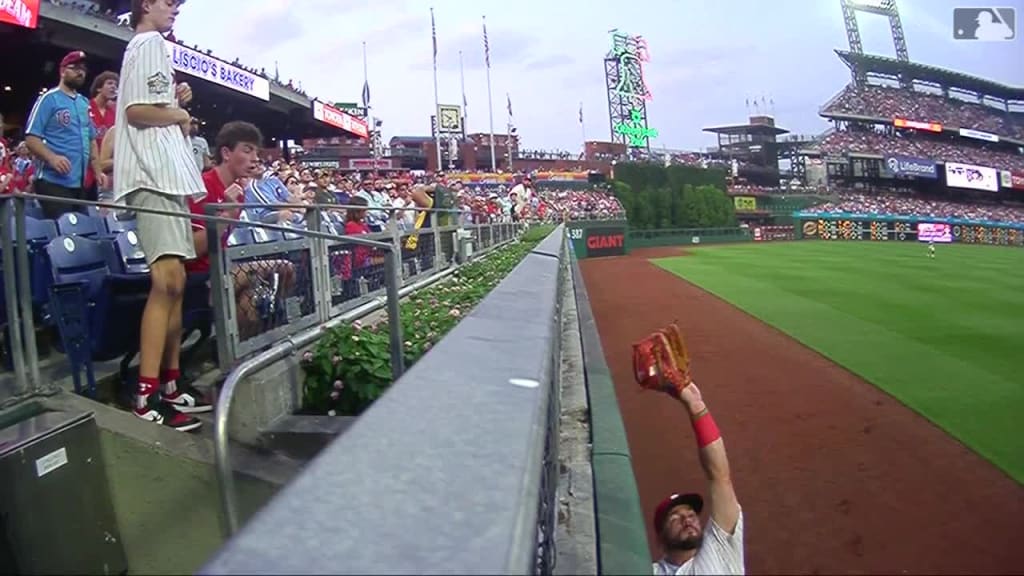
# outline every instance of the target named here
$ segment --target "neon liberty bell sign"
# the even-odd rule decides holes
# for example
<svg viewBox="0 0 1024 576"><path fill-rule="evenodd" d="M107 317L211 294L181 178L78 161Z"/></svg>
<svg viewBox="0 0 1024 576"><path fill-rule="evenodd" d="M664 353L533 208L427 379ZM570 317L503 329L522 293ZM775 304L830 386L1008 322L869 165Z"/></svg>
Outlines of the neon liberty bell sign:
<svg viewBox="0 0 1024 576"><path fill-rule="evenodd" d="M646 147L649 139L658 137L658 130L646 126L644 115L638 105L653 98L644 78L643 63L651 61L646 40L641 37L633 37L620 33L613 33L613 53L619 61L620 79L614 91L633 101L628 120L614 124L612 128L614 132L627 138L630 147Z"/></svg>
<svg viewBox="0 0 1024 576"><path fill-rule="evenodd" d="M644 125L643 117L640 111L636 109L630 109L630 121L617 123L613 128L615 132L628 138L630 146L637 147L641 147L646 146L648 138L655 138L659 135L657 130Z"/></svg>

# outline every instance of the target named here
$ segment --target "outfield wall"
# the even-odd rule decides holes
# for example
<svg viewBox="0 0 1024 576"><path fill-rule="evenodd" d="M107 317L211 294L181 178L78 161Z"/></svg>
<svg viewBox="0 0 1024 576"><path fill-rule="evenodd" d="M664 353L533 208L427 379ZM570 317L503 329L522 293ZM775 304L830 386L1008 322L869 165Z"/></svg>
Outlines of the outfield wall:
<svg viewBox="0 0 1024 576"><path fill-rule="evenodd" d="M956 243L1013 246L1024 246L1024 225L993 222L917 216L897 216L845 213L794 212L795 239L902 241L918 241L920 225L930 225L934 233L945 233L935 239L935 243Z"/></svg>
<svg viewBox="0 0 1024 576"><path fill-rule="evenodd" d="M566 231L576 259L625 255L636 248L673 247L728 243L794 240L796 232L793 226L765 226L710 228L632 229L626 220L592 221L574 221L566 223Z"/></svg>

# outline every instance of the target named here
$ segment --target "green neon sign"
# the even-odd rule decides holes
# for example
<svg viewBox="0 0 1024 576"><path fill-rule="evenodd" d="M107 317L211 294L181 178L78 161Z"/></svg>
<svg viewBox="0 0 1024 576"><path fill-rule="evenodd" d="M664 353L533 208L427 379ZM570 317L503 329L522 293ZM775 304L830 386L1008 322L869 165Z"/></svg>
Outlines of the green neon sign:
<svg viewBox="0 0 1024 576"><path fill-rule="evenodd" d="M630 112L630 120L625 122L616 123L613 127L613 131L628 138L630 147L646 147L650 138L658 138L658 130L644 126L644 119L640 110L633 108Z"/></svg>

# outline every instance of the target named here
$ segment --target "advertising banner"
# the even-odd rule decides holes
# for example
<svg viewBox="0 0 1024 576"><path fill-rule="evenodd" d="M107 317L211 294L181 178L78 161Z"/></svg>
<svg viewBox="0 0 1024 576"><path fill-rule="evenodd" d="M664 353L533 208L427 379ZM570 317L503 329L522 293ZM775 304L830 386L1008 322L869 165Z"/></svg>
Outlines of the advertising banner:
<svg viewBox="0 0 1024 576"><path fill-rule="evenodd" d="M930 160L907 156L899 155L885 156L885 166L890 173L896 176L909 176L931 178L938 178L938 173L936 163Z"/></svg>
<svg viewBox="0 0 1024 576"><path fill-rule="evenodd" d="M947 186L995 192L999 191L999 180L997 171L993 168L949 162L945 164Z"/></svg>
<svg viewBox="0 0 1024 576"><path fill-rule="evenodd" d="M742 196L736 196L734 199L734 206L736 211L756 211L757 209L756 197Z"/></svg>
<svg viewBox="0 0 1024 576"><path fill-rule="evenodd" d="M587 257L621 256L626 254L625 247L625 237L626 229L624 226L610 227L605 227L601 227L589 228L585 229L585 240L587 251Z"/></svg>
<svg viewBox="0 0 1024 576"><path fill-rule="evenodd" d="M319 100L314 100L312 104L313 114L314 119L332 126L336 127L363 138L369 138L369 132L368 125L365 121L355 117Z"/></svg>
<svg viewBox="0 0 1024 576"><path fill-rule="evenodd" d="M941 133L943 129L943 124L936 122L926 122L914 121L901 118L895 118L893 121L894 126L902 128L909 128L928 131L932 132Z"/></svg>
<svg viewBox="0 0 1024 576"><path fill-rule="evenodd" d="M266 101L270 100L270 87L269 80L213 57L170 41L164 40L171 56L172 66L175 70L219 85L232 90Z"/></svg>
<svg viewBox="0 0 1024 576"><path fill-rule="evenodd" d="M944 223L936 223L922 222L917 224L918 239L921 242L953 243L953 239L952 226Z"/></svg>
<svg viewBox="0 0 1024 576"><path fill-rule="evenodd" d="M39 12L39 4L40 0L0 0L0 23L6 23L27 28L33 29L37 28Z"/></svg>
<svg viewBox="0 0 1024 576"><path fill-rule="evenodd" d="M391 158L378 159L376 160L372 159L348 159L348 168L354 170L366 170L379 169L388 170L393 169L393 162Z"/></svg>
<svg viewBox="0 0 1024 576"><path fill-rule="evenodd" d="M960 128L959 132L960 136L970 138L992 142L999 142L1000 140L998 136L990 133L969 129Z"/></svg>
<svg viewBox="0 0 1024 576"><path fill-rule="evenodd" d="M1004 171L1003 186L1005 188L1010 188L1024 190L1024 172L1018 172Z"/></svg>

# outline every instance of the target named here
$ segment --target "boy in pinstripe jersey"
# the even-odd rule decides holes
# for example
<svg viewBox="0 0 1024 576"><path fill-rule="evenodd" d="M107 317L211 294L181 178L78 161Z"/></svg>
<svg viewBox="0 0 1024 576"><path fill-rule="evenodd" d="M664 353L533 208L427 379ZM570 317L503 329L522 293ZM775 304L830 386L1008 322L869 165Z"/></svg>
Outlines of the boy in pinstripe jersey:
<svg viewBox="0 0 1024 576"><path fill-rule="evenodd" d="M201 425L192 413L209 411L213 408L194 388L178 385L183 295L186 278L184 261L195 257L187 200L203 198L206 192L188 140L191 115L181 107L191 100L191 90L184 84L175 85L170 59L163 35L171 30L179 8L180 0L131 0L131 23L135 33L126 48L122 64L115 129L114 173L115 201L123 200L129 207L155 209L181 215L181 217L137 212L139 241L150 267L152 285L142 319L139 376L134 412L140 418L182 431L194 430Z"/></svg>

